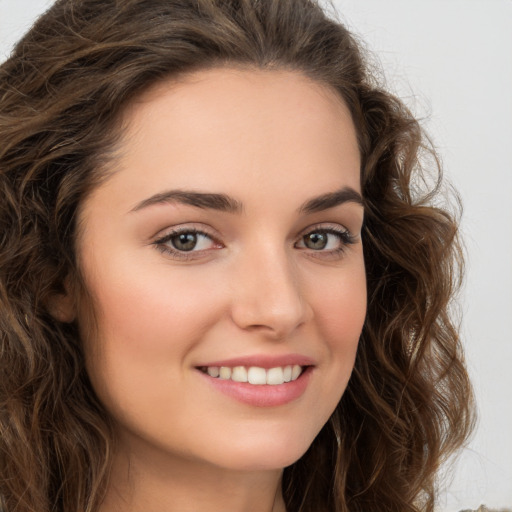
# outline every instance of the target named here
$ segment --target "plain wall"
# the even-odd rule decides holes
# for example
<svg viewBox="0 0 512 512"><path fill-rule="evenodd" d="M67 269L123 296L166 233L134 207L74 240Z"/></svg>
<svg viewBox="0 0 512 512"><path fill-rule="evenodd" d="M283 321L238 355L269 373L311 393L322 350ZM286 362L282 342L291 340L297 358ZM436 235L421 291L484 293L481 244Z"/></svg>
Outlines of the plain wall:
<svg viewBox="0 0 512 512"><path fill-rule="evenodd" d="M391 88L399 94L419 117L425 118L425 125L443 158L446 176L461 192L465 209L463 225L468 254L467 279L463 297L463 336L470 371L474 382L480 416L477 432L469 447L462 454L451 481L447 474L444 483L446 488L442 495L442 509L447 512L477 507L482 503L496 507L512 507L512 182L512 0L333 0L341 17L379 57ZM50 2L46 0L0 0L0 61L5 58L13 44Z"/></svg>

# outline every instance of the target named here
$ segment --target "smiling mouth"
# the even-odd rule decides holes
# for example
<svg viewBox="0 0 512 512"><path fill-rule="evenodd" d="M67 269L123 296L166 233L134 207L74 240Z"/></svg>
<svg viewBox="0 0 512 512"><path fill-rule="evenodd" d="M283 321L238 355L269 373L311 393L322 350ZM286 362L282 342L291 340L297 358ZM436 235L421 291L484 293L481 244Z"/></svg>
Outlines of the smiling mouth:
<svg viewBox="0 0 512 512"><path fill-rule="evenodd" d="M280 385L297 380L307 367L298 365L285 365L266 369L261 367L253 366L237 366L233 367L221 366L202 366L197 369L213 378L224 380L230 380L236 382L253 384L254 385L269 385L271 386Z"/></svg>

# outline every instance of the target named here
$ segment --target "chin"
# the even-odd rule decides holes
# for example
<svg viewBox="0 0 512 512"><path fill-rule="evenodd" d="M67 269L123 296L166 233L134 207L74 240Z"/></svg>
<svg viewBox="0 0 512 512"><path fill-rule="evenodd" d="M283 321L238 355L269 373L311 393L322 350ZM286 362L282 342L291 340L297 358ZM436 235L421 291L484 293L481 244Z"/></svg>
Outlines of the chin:
<svg viewBox="0 0 512 512"><path fill-rule="evenodd" d="M291 465L301 458L308 449L313 441L314 437L303 435L295 437L291 435L277 435L271 438L259 436L251 439L246 438L237 443L231 443L228 449L215 450L215 454L212 453L212 460L217 459L216 464L232 470L247 471L262 471L281 470L286 467Z"/></svg>

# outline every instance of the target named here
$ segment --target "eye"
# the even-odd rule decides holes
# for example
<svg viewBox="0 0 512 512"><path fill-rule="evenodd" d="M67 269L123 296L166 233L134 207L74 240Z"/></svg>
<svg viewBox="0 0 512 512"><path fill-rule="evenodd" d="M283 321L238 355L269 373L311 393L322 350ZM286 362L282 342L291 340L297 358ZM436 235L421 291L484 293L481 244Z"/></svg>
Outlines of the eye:
<svg viewBox="0 0 512 512"><path fill-rule="evenodd" d="M208 245L212 242L210 238L206 235L201 233L195 232L183 232L172 236L167 242L172 245L174 249L181 251L185 251L202 250L208 248Z"/></svg>
<svg viewBox="0 0 512 512"><path fill-rule="evenodd" d="M352 244L356 241L348 230L341 228L336 228L331 227L327 228L316 228L308 232L301 237L295 246L302 249L307 249L318 252L337 253L343 251L347 245Z"/></svg>
<svg viewBox="0 0 512 512"><path fill-rule="evenodd" d="M190 257L196 253L222 247L219 243L214 240L208 233L196 229L184 228L172 231L154 242L158 249L165 253L177 258L185 258Z"/></svg>

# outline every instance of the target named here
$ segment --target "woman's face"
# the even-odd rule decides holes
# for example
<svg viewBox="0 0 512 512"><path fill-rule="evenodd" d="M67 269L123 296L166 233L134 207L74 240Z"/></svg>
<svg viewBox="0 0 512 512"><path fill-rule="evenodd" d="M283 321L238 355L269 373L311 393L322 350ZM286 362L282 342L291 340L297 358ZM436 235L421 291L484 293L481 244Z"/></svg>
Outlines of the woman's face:
<svg viewBox="0 0 512 512"><path fill-rule="evenodd" d="M360 162L355 132L348 110L334 92L296 72L217 69L197 72L153 88L131 106L125 115L126 129L115 171L85 200L80 213L82 230L78 244L81 267L97 315L97 331L82 325L87 367L94 388L117 425L121 450L135 457L155 453L179 460L232 469L276 469L291 464L305 452L340 400L351 374L366 309L365 270L360 232L363 219L359 174Z"/></svg>

